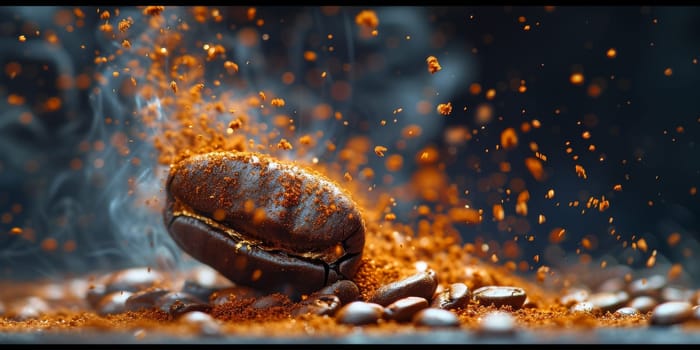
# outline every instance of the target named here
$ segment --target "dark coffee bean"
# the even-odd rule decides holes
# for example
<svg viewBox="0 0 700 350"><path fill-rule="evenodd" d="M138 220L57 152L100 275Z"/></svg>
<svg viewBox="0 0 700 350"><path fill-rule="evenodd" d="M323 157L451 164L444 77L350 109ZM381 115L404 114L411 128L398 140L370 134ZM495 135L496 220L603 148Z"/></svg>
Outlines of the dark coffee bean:
<svg viewBox="0 0 700 350"><path fill-rule="evenodd" d="M480 288L479 288L472 293L474 299L478 301L482 305L488 306L489 305L493 305L497 307L508 305L515 309L521 308L527 296L525 292L522 288L506 286L485 286Z"/></svg>
<svg viewBox="0 0 700 350"><path fill-rule="evenodd" d="M650 321L652 325L668 325L682 323L693 318L693 313L692 306L689 302L669 301L670 302L665 302L658 305L653 309Z"/></svg>
<svg viewBox="0 0 700 350"><path fill-rule="evenodd" d="M321 296L322 295L331 294L336 295L339 299L342 306L350 302L358 300L360 294L358 286L352 281L348 280L340 280L313 293Z"/></svg>
<svg viewBox="0 0 700 350"><path fill-rule="evenodd" d="M90 304L95 308L103 296L110 293L120 291L136 292L151 287L163 284L165 279L162 273L147 267L136 267L113 272L106 275L101 278L89 287L87 293L87 298Z"/></svg>
<svg viewBox="0 0 700 350"><path fill-rule="evenodd" d="M538 308L538 304L532 300L528 297L527 297L524 302L522 306L522 308L528 309L533 308Z"/></svg>
<svg viewBox="0 0 700 350"><path fill-rule="evenodd" d="M181 292L190 294L202 300L208 301L210 296L214 293L221 289L220 288L214 287L207 287L196 282L190 280L186 280L183 285Z"/></svg>
<svg viewBox="0 0 700 350"><path fill-rule="evenodd" d="M613 313L619 316L631 316L638 315L640 314L639 310L636 309L632 307L623 307L618 309Z"/></svg>
<svg viewBox="0 0 700 350"><path fill-rule="evenodd" d="M165 305L161 306L161 310L168 312L171 317L176 319L188 313L195 312L199 312L208 313L212 310L212 305L195 302L188 300L176 300L170 304L166 311L165 309Z"/></svg>
<svg viewBox="0 0 700 350"><path fill-rule="evenodd" d="M360 301L356 301L348 303L337 312L335 317L337 321L342 324L361 325L373 324L377 323L379 319L383 317L384 308L379 304Z"/></svg>
<svg viewBox="0 0 700 350"><path fill-rule="evenodd" d="M628 302L627 306L634 308L638 310L642 313L646 313L653 310L653 308L657 306L658 302L653 297L647 296L639 296Z"/></svg>
<svg viewBox="0 0 700 350"><path fill-rule="evenodd" d="M591 313L595 311L599 311L600 309L598 308L590 302L586 301L582 302L580 302L573 305L568 309L572 313Z"/></svg>
<svg viewBox="0 0 700 350"><path fill-rule="evenodd" d="M628 286L628 291L632 297L643 295L651 296L656 298L660 296L660 291L666 286L667 278L661 275L654 275L647 277L638 279L631 282Z"/></svg>
<svg viewBox="0 0 700 350"><path fill-rule="evenodd" d="M437 327L458 327L460 324L459 319L456 314L450 311L436 308L425 308L414 315L413 320L414 325L418 326Z"/></svg>
<svg viewBox="0 0 700 350"><path fill-rule="evenodd" d="M510 313L501 311L494 311L486 314L479 320L479 332L483 334L498 335L504 335L513 334L515 331L515 318Z"/></svg>
<svg viewBox="0 0 700 350"><path fill-rule="evenodd" d="M558 301L564 306L569 307L577 303L583 302L587 300L590 296L590 292L588 289L580 288L575 288L568 291L563 296L559 297Z"/></svg>
<svg viewBox="0 0 700 350"><path fill-rule="evenodd" d="M98 314L104 316L110 314L116 314L121 313L126 311L126 300L134 293L125 291L119 292L113 292L108 294L103 297L101 301L97 304L96 311Z"/></svg>
<svg viewBox="0 0 700 350"><path fill-rule="evenodd" d="M604 312L612 312L626 305L629 300L629 295L625 292L601 292L590 295L587 301L593 305L594 309L598 309Z"/></svg>
<svg viewBox="0 0 700 350"><path fill-rule="evenodd" d="M450 287L437 294L433 298L430 307L449 310L450 309L460 309L466 307L471 296L467 285L463 283L455 283L448 286Z"/></svg>
<svg viewBox="0 0 700 350"><path fill-rule="evenodd" d="M302 315L310 314L320 316L329 315L327 316L332 316L339 310L342 305L338 296L330 294L314 294L302 302L301 302L293 309L292 314L293 317L298 317Z"/></svg>
<svg viewBox="0 0 700 350"><path fill-rule="evenodd" d="M290 163L279 161L269 156L246 152L215 152L192 156L172 166L167 182L167 195L164 221L170 235L185 252L215 269L235 283L270 292L280 292L290 295L308 294L338 280L352 278L360 265L365 239L365 226L359 210L348 194L331 180L320 174Z"/></svg>
<svg viewBox="0 0 700 350"><path fill-rule="evenodd" d="M34 296L30 296L15 302L11 304L8 313L11 318L18 321L23 321L40 317L42 314L47 313L50 309L49 304L41 298Z"/></svg>
<svg viewBox="0 0 700 350"><path fill-rule="evenodd" d="M425 298L426 300L431 299L437 287L438 280L435 271L429 270L430 271L421 272L404 279L383 286L377 289L368 302L386 306L400 299L411 296L415 296Z"/></svg>
<svg viewBox="0 0 700 350"><path fill-rule="evenodd" d="M248 287L238 286L234 286L215 291L209 297L209 302L214 305L221 305L234 300L241 300L263 296L260 292Z"/></svg>
<svg viewBox="0 0 700 350"><path fill-rule="evenodd" d="M205 311L210 309L209 305L204 303L203 301L193 295L181 292L169 292L162 295L155 301L155 305L161 310L169 313L172 315L176 315L188 312L188 310L199 311Z"/></svg>
<svg viewBox="0 0 700 350"><path fill-rule="evenodd" d="M428 307L429 305L427 299L420 297L407 297L398 300L385 307L384 312L387 319L399 322L409 322L417 312Z"/></svg>
<svg viewBox="0 0 700 350"><path fill-rule="evenodd" d="M693 291L689 289L677 286L666 286L661 290L660 295L660 299L663 301L686 301L690 302L693 295Z"/></svg>
<svg viewBox="0 0 700 350"><path fill-rule="evenodd" d="M169 292L168 290L157 288L153 289L149 289L140 291L134 293L126 300L125 305L125 309L128 311L137 311L143 309L147 309L154 308L159 298Z"/></svg>
<svg viewBox="0 0 700 350"><path fill-rule="evenodd" d="M269 295L261 297L254 302L251 306L256 309L265 309L273 307L283 306L291 302L289 298L285 295L278 293L274 293Z"/></svg>

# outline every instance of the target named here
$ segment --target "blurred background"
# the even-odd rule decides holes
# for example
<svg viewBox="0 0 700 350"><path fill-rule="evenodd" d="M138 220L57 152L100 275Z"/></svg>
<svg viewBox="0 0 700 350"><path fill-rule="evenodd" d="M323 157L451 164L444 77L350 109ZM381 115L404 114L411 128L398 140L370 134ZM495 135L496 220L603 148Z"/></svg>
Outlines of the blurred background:
<svg viewBox="0 0 700 350"><path fill-rule="evenodd" d="M427 147L438 150L449 183L453 183L460 198L457 205L485 209L481 224L458 225L464 242L487 243L493 251L518 237L514 261L527 260L533 273L539 265L558 266L585 263L598 270L601 261L636 267L682 265L685 280L700 281L698 257L700 153L697 146L700 134L700 65L700 9L696 7L541 7L375 7L378 23L376 36L355 22L361 7L256 7L226 7L206 9L214 19L199 25L193 7L165 7L168 25L191 24L180 46L193 52L209 41L221 42L239 66L242 84L218 88L252 91L271 90L285 98L289 114L302 116L322 103L343 114L345 122L301 123L300 131L325 130L324 137L340 146L359 134L405 158L400 171L387 167L384 159L369 154L364 163L376 171L374 186L388 190L410 183L420 165L415 156ZM166 234L158 211L133 204L135 187L140 201L162 197L162 170L152 146L128 133L138 121L136 110L155 102L119 92L124 78L111 74L133 60L149 65L148 59L136 52L120 55L106 64L97 59L118 52L122 43L105 37L102 26L130 16L134 19L129 35L132 47L139 48L141 35L152 35L140 7L0 7L0 276L4 278L36 278L146 264L173 266L180 253ZM400 201L393 210L399 221L413 223L417 204L431 204L416 187L414 200ZM515 188L528 189L528 215L515 214ZM543 179L534 177L523 160L535 156L545 157ZM515 128L519 144L512 150L499 150L504 129ZM443 69L431 75L425 63L429 55L437 58ZM312 155L328 162L338 161L337 154L320 149ZM591 197L610 202L608 209L585 208ZM436 112L436 105L450 102L454 110L447 116ZM498 220L491 207L502 202L506 219ZM586 178L576 171L576 164L585 168ZM158 129L139 128L139 132L158 133ZM406 130L418 130L407 139ZM218 73L207 71L209 79Z"/></svg>

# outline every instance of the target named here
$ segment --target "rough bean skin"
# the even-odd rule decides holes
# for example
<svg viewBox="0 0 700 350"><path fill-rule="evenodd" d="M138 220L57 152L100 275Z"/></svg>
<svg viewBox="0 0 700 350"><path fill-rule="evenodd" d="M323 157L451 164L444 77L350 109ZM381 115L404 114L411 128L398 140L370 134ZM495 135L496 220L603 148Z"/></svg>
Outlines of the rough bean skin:
<svg viewBox="0 0 700 350"><path fill-rule="evenodd" d="M347 193L325 177L310 170L260 154L244 152L215 152L190 157L172 166L167 181L167 197L164 220L171 236L184 251L204 263L211 266L236 283L263 290L295 294L312 292L338 280L352 278L358 269L365 241L365 226L359 210Z"/></svg>

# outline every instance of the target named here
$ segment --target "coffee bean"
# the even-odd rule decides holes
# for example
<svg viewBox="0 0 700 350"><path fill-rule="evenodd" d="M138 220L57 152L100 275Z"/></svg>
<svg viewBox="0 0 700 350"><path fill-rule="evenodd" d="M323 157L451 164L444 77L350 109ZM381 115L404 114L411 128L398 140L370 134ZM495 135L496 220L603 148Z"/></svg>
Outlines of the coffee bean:
<svg viewBox="0 0 700 350"><path fill-rule="evenodd" d="M538 308L538 304L534 301L527 297L524 302L522 306L522 308L528 309L531 308Z"/></svg>
<svg viewBox="0 0 700 350"><path fill-rule="evenodd" d="M204 312L198 311L193 311L180 315L182 316L177 319L181 322L197 325L200 334L209 336L218 335L220 334L220 328L218 324L214 318L208 314Z"/></svg>
<svg viewBox="0 0 700 350"><path fill-rule="evenodd" d="M233 300L240 300L259 297L263 295L260 292L248 287L238 286L234 286L232 287L228 287L214 292L209 296L209 300L211 304L216 305L220 305L224 304Z"/></svg>
<svg viewBox="0 0 700 350"><path fill-rule="evenodd" d="M600 309L596 307L592 304L593 303L587 301L583 301L575 304L570 307L569 310L572 313L591 313Z"/></svg>
<svg viewBox="0 0 700 350"><path fill-rule="evenodd" d="M658 302L653 297L647 296L639 296L628 302L627 306L634 308L638 310L642 313L646 313L653 310L653 308L657 306Z"/></svg>
<svg viewBox="0 0 700 350"><path fill-rule="evenodd" d="M515 332L515 318L510 313L502 311L493 311L488 313L481 317L479 324L479 331L480 333L496 335L507 335Z"/></svg>
<svg viewBox="0 0 700 350"><path fill-rule="evenodd" d="M301 302L293 309L292 314L293 317L298 317L302 315L311 314L321 316L327 315L332 316L339 310L342 305L338 296L330 294L314 294L302 302Z"/></svg>
<svg viewBox="0 0 700 350"><path fill-rule="evenodd" d="M190 280L186 280L183 285L181 292L190 294L202 300L209 300L209 297L214 293L221 289L220 288L214 287L207 287L196 282Z"/></svg>
<svg viewBox="0 0 700 350"><path fill-rule="evenodd" d="M113 292L122 291L135 292L165 283L165 279L162 273L147 267L136 267L117 271L107 274L101 278L88 289L87 294L87 299L94 308L105 295Z"/></svg>
<svg viewBox="0 0 700 350"><path fill-rule="evenodd" d="M23 321L40 317L43 314L50 310L49 304L44 299L34 296L30 296L17 301L10 305L10 310L8 310L8 315L14 320L19 321Z"/></svg>
<svg viewBox="0 0 700 350"><path fill-rule="evenodd" d="M265 309L273 307L283 306L291 302L287 296L279 293L274 293L269 295L261 297L254 302L250 307L257 309Z"/></svg>
<svg viewBox="0 0 700 350"><path fill-rule="evenodd" d="M436 308L425 308L414 315L413 320L414 325L418 326L437 327L458 327L460 324L459 319L456 314L450 311Z"/></svg>
<svg viewBox="0 0 700 350"><path fill-rule="evenodd" d="M665 302L658 305L653 309L650 321L652 325L668 325L681 323L693 318L693 313L692 306L689 302L669 301L670 302Z"/></svg>
<svg viewBox="0 0 700 350"><path fill-rule="evenodd" d="M667 278L661 275L653 275L648 277L638 279L631 282L628 286L628 291L632 297L644 295L655 297L659 297L661 290L666 286Z"/></svg>
<svg viewBox="0 0 700 350"><path fill-rule="evenodd" d="M479 288L472 293L474 299L478 301L482 305L488 306L493 305L496 307L500 307L508 305L514 309L518 309L521 308L527 296L525 292L522 288L506 286L486 286Z"/></svg>
<svg viewBox="0 0 700 350"><path fill-rule="evenodd" d="M612 312L626 305L629 300L629 297L627 293L623 291L624 292L601 292L590 295L587 301L591 303L594 309L598 309L604 312Z"/></svg>
<svg viewBox="0 0 700 350"><path fill-rule="evenodd" d="M202 300L190 294L181 292L169 292L162 295L155 300L155 306L161 310L173 314L179 314L187 312L190 310L204 311L210 309L209 305L205 304Z"/></svg>
<svg viewBox="0 0 700 350"><path fill-rule="evenodd" d="M384 308L379 304L361 301L355 301L347 304L338 311L335 317L337 321L342 324L361 325L373 324L377 323L379 319L383 317Z"/></svg>
<svg viewBox="0 0 700 350"><path fill-rule="evenodd" d="M110 314L114 314L121 313L126 311L126 300L133 295L133 292L121 291L119 292L115 292L109 293L103 297L97 305L96 310L99 315L104 316Z"/></svg>
<svg viewBox="0 0 700 350"><path fill-rule="evenodd" d="M447 289L435 295L432 300L430 307L449 310L450 309L460 309L466 307L471 296L467 285L463 283L455 283L450 285Z"/></svg>
<svg viewBox="0 0 700 350"><path fill-rule="evenodd" d="M125 305L125 309L128 311L137 311L143 309L149 309L155 307L157 302L160 297L170 292L164 289L156 288L154 289L150 289L139 291L134 293L126 300Z"/></svg>
<svg viewBox="0 0 700 350"><path fill-rule="evenodd" d="M384 306L386 306L400 299L411 296L415 296L425 298L426 300L431 299L437 287L437 277L435 271L429 270L430 271L420 272L407 278L385 285L377 289L374 294L370 297L369 302L375 303Z"/></svg>
<svg viewBox="0 0 700 350"><path fill-rule="evenodd" d="M365 226L359 210L348 194L330 180L320 174L290 163L279 161L266 155L244 152L214 152L192 156L172 166L166 185L167 193L164 221L169 233L181 249L200 261L212 267L235 283L270 292L280 292L293 296L310 293L338 280L352 278L359 267L365 239Z"/></svg>
<svg viewBox="0 0 700 350"><path fill-rule="evenodd" d="M387 319L399 322L409 322L417 312L428 307L429 305L427 299L420 297L407 297L398 300L385 307L384 312Z"/></svg>
<svg viewBox="0 0 700 350"><path fill-rule="evenodd" d="M352 281L348 280L339 280L330 285L323 288L313 293L319 295L325 295L329 294L336 295L339 299L342 306L350 302L358 300L360 294L358 286Z"/></svg>
<svg viewBox="0 0 700 350"><path fill-rule="evenodd" d="M689 289L677 286L666 286L661 290L660 295L660 299L663 301L690 301L693 295L693 291Z"/></svg>
<svg viewBox="0 0 700 350"><path fill-rule="evenodd" d="M616 292L621 290L625 290L627 288L627 284L623 278L617 277L612 277L614 278L607 279L596 288L597 292Z"/></svg>
<svg viewBox="0 0 700 350"><path fill-rule="evenodd" d="M583 288L575 288L570 290L564 295L558 298L559 303L560 303L564 306L569 307L577 303L586 301L590 295L590 290Z"/></svg>
<svg viewBox="0 0 700 350"><path fill-rule="evenodd" d="M613 313L619 316L632 316L640 314L639 310L636 309L632 307L623 307L618 309Z"/></svg>

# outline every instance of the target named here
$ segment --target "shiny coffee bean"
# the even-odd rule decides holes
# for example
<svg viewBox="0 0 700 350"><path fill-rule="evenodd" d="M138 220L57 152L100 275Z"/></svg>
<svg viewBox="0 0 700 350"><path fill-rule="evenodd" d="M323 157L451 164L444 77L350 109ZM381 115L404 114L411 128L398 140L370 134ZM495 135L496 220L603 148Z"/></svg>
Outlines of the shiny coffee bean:
<svg viewBox="0 0 700 350"><path fill-rule="evenodd" d="M140 291L134 293L126 300L125 305L125 309L128 311L137 311L143 309L149 309L155 307L158 299L169 292L168 290L157 288L153 289L149 289Z"/></svg>
<svg viewBox="0 0 700 350"><path fill-rule="evenodd" d="M670 302L665 302L658 305L653 309L650 321L652 325L670 325L684 322L693 318L693 313L692 306L689 302L669 301Z"/></svg>
<svg viewBox="0 0 700 350"><path fill-rule="evenodd" d="M558 298L559 303L560 303L564 306L569 307L577 303L586 301L590 295L590 290L583 288L575 288L570 290L565 294Z"/></svg>
<svg viewBox="0 0 700 350"><path fill-rule="evenodd" d="M193 311L181 315L178 319L181 323L182 322L196 325L201 335L211 336L220 334L220 328L218 324L214 318L208 314L204 312L198 311Z"/></svg>
<svg viewBox="0 0 700 350"><path fill-rule="evenodd" d="M206 310L208 306L200 299L190 294L181 292L169 292L162 295L155 300L154 306L158 307L160 310L171 313L175 304L177 309L185 309L185 311L180 310L181 313L184 312L190 308L200 311Z"/></svg>
<svg viewBox="0 0 700 350"><path fill-rule="evenodd" d="M313 294L322 295L332 294L338 297L342 306L350 302L358 300L360 294L358 286L352 281L348 280L339 280L330 285L323 288L313 293Z"/></svg>
<svg viewBox="0 0 700 350"><path fill-rule="evenodd" d="M194 312L198 312L209 313L213 307L210 305L197 302L186 299L178 299L169 304L165 303L159 308L163 311L166 311L171 317L175 319L179 318L188 313Z"/></svg>
<svg viewBox="0 0 700 350"><path fill-rule="evenodd" d="M209 297L209 302L214 305L221 305L234 300L241 300L263 296L260 292L248 287L238 286L234 286L214 291Z"/></svg>
<svg viewBox="0 0 700 350"><path fill-rule="evenodd" d="M358 325L376 324L383 316L384 308L379 304L360 301L356 301L348 303L337 312L335 317L337 322L343 324Z"/></svg>
<svg viewBox="0 0 700 350"><path fill-rule="evenodd" d="M186 280L183 285L181 292L190 294L202 300L208 301L210 296L214 293L221 289L220 288L214 287L208 287L200 284L194 281Z"/></svg>
<svg viewBox="0 0 700 350"><path fill-rule="evenodd" d="M467 285L463 283L453 283L448 288L437 294L433 298L430 307L449 310L450 309L460 309L466 307L471 296Z"/></svg>
<svg viewBox="0 0 700 350"><path fill-rule="evenodd" d="M590 302L586 301L582 301L584 302L579 302L573 305L568 309L572 313L591 313L595 311L599 311L599 308L598 308Z"/></svg>
<svg viewBox="0 0 700 350"><path fill-rule="evenodd" d="M479 288L472 293L473 298L481 304L486 306L493 305L497 307L500 307L508 305L515 309L521 308L527 296L525 291L522 288L506 286L486 286Z"/></svg>
<svg viewBox="0 0 700 350"><path fill-rule="evenodd" d="M634 297L642 295L651 296L656 298L659 297L661 290L666 286L667 280L665 276L659 275L653 275L651 276L637 279L631 282L628 286L628 291L630 296Z"/></svg>
<svg viewBox="0 0 700 350"><path fill-rule="evenodd" d="M632 307L624 307L617 309L614 313L615 315L622 316L631 316L638 315L640 314L639 310L636 309Z"/></svg>
<svg viewBox="0 0 700 350"><path fill-rule="evenodd" d="M495 311L488 313L482 317L479 322L479 332L483 334L496 335L507 335L515 332L515 318L510 313L502 311Z"/></svg>
<svg viewBox="0 0 700 350"><path fill-rule="evenodd" d="M450 311L436 308L425 308L414 315L413 320L414 325L418 326L435 327L459 327L460 323L457 315Z"/></svg>
<svg viewBox="0 0 700 350"><path fill-rule="evenodd" d="M172 166L167 182L167 196L164 221L170 235L185 252L215 269L235 283L270 292L280 292L294 296L310 293L338 280L352 278L359 267L365 239L365 226L359 210L348 194L325 176L292 164L280 161L265 155L245 152L215 152L190 157Z"/></svg>
<svg viewBox="0 0 700 350"><path fill-rule="evenodd" d="M666 286L661 290L660 295L660 299L663 301L690 301L693 295L693 291L689 289L677 286Z"/></svg>
<svg viewBox="0 0 700 350"><path fill-rule="evenodd" d="M293 317L297 317L308 314L320 316L333 316L342 306L340 299L336 295L328 294L314 294L302 302L301 302L293 309L292 314Z"/></svg>
<svg viewBox="0 0 700 350"><path fill-rule="evenodd" d="M524 302L522 306L522 308L527 309L533 308L538 308L539 305L534 301L527 297Z"/></svg>
<svg viewBox="0 0 700 350"><path fill-rule="evenodd" d="M44 299L34 296L30 296L11 304L11 308L8 312L12 319L19 321L23 321L40 317L43 314L50 310L50 306Z"/></svg>
<svg viewBox="0 0 700 350"><path fill-rule="evenodd" d="M121 291L119 292L115 292L109 293L102 298L96 307L96 311L99 315L103 316L111 314L116 314L121 313L126 311L126 303L127 299L133 295L133 292Z"/></svg>
<svg viewBox="0 0 700 350"><path fill-rule="evenodd" d="M385 307L384 314L387 319L399 322L409 322L417 312L428 307L429 305L427 299L420 297L407 297L398 300Z"/></svg>
<svg viewBox="0 0 700 350"><path fill-rule="evenodd" d="M593 305L594 309L598 309L604 312L612 312L626 305L629 300L629 295L625 292L601 292L590 295L587 301Z"/></svg>
<svg viewBox="0 0 700 350"><path fill-rule="evenodd" d="M287 296L279 293L275 293L258 298L251 306L252 308L257 309L267 309L267 308L283 306L291 302Z"/></svg>
<svg viewBox="0 0 700 350"><path fill-rule="evenodd" d="M638 310L642 313L646 313L653 310L659 303L653 297L647 296L638 296L628 302L627 306L634 308Z"/></svg>
<svg viewBox="0 0 700 350"><path fill-rule="evenodd" d="M110 293L120 291L136 292L154 286L164 283L165 278L163 274L147 267L136 267L113 272L104 276L90 286L87 292L87 298L90 304L95 307L102 297Z"/></svg>
<svg viewBox="0 0 700 350"><path fill-rule="evenodd" d="M421 272L406 278L383 286L377 289L368 302L375 303L384 306L386 306L400 299L411 296L415 296L425 298L426 300L431 299L437 287L438 282L436 272L430 269L429 271Z"/></svg>

